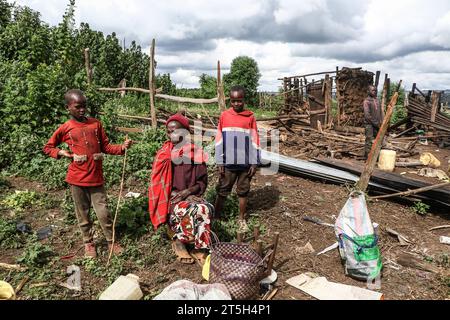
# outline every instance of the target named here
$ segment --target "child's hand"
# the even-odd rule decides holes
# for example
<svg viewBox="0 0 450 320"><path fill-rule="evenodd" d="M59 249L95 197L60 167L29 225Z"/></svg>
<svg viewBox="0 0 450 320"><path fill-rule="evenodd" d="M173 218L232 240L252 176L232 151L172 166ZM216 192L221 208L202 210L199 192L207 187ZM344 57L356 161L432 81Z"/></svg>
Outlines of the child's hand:
<svg viewBox="0 0 450 320"><path fill-rule="evenodd" d="M126 139L124 143L122 145L122 150L128 149L133 143L134 142L130 139Z"/></svg>
<svg viewBox="0 0 450 320"><path fill-rule="evenodd" d="M73 158L73 154L72 154L65 150L60 150L58 153L59 156L62 156L68 158Z"/></svg>
<svg viewBox="0 0 450 320"><path fill-rule="evenodd" d="M225 167L223 166L218 166L218 169L220 176L224 176L225 174Z"/></svg>

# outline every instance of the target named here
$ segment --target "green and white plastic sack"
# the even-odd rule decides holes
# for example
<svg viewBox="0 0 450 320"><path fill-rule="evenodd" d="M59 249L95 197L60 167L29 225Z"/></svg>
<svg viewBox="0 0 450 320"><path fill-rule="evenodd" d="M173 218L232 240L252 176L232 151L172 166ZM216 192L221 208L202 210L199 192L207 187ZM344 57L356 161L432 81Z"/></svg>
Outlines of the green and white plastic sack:
<svg viewBox="0 0 450 320"><path fill-rule="evenodd" d="M366 281L375 279L380 275L382 267L381 255L378 245L378 237L375 232L368 212L364 194L359 192L353 192L350 196L338 217L335 224L335 232L339 245L339 251L345 267L345 274L359 280Z"/></svg>

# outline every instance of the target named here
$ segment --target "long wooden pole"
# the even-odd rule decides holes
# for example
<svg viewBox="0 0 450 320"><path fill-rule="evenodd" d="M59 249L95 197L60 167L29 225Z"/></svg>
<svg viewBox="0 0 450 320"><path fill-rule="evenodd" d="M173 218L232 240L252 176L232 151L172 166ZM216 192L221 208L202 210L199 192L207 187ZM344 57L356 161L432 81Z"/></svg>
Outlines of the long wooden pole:
<svg viewBox="0 0 450 320"><path fill-rule="evenodd" d="M443 183L430 186L420 188L402 192L380 196L370 197L370 199L381 199L393 197L402 196L406 196L420 193L436 189L450 185L450 182L447 182Z"/></svg>
<svg viewBox="0 0 450 320"><path fill-rule="evenodd" d="M221 112L225 111L226 107L224 89L224 87L222 82L221 73L220 61L218 61L217 64L217 96L218 104L220 112Z"/></svg>
<svg viewBox="0 0 450 320"><path fill-rule="evenodd" d="M363 171L359 180L356 185L357 189L361 191L365 192L368 186L370 178L373 172L380 152L382 147L383 140L389 126L392 115L397 101L402 80L400 80L397 90L393 96L390 102L387 110L386 115L380 128L377 136L373 144Z"/></svg>
<svg viewBox="0 0 450 320"><path fill-rule="evenodd" d="M155 51L155 38L154 40L153 38L152 43L150 50L150 56L149 77L149 85L150 107L152 123L152 128L156 129L157 125L156 113L155 102L155 63L154 59Z"/></svg>

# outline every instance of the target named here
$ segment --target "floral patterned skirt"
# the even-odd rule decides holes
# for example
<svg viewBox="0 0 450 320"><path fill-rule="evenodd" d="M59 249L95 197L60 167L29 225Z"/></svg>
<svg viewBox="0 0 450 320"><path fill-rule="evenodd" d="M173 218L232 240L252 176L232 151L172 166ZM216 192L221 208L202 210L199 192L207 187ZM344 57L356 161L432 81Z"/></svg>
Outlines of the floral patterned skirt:
<svg viewBox="0 0 450 320"><path fill-rule="evenodd" d="M171 211L169 219L169 226L174 233L173 239L177 239L186 244L194 244L196 249L207 249L210 244L210 218L213 214L214 208L211 204L206 201L202 202L181 201L175 205Z"/></svg>

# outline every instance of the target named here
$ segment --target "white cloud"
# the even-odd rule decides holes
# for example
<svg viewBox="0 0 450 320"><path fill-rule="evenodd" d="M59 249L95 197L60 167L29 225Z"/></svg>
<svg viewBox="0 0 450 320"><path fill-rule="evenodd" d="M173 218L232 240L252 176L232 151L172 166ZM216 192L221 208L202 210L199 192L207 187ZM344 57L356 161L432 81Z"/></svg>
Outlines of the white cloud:
<svg viewBox="0 0 450 320"><path fill-rule="evenodd" d="M87 22L92 28L108 34L115 31L119 39L136 40L144 48L148 48L152 38L156 38L156 50L159 72L170 72L173 80L184 87L198 86L198 76L202 73L215 74L217 60L221 60L223 72L227 72L233 58L239 55L247 55L257 60L262 76L260 83L263 90L276 90L280 83L277 78L284 76L326 70L334 70L336 66L361 66L372 71L380 70L389 73L393 80L402 78L406 83L415 82L422 88L450 88L450 58L450 44L450 2L446 0L435 0L431 3L424 0L302 0L254 0L244 1L232 0L225 2L217 0L122 1L116 0L76 0L76 23ZM18 4L27 5L41 12L43 20L53 25L60 22L68 1L52 0L16 0Z"/></svg>

